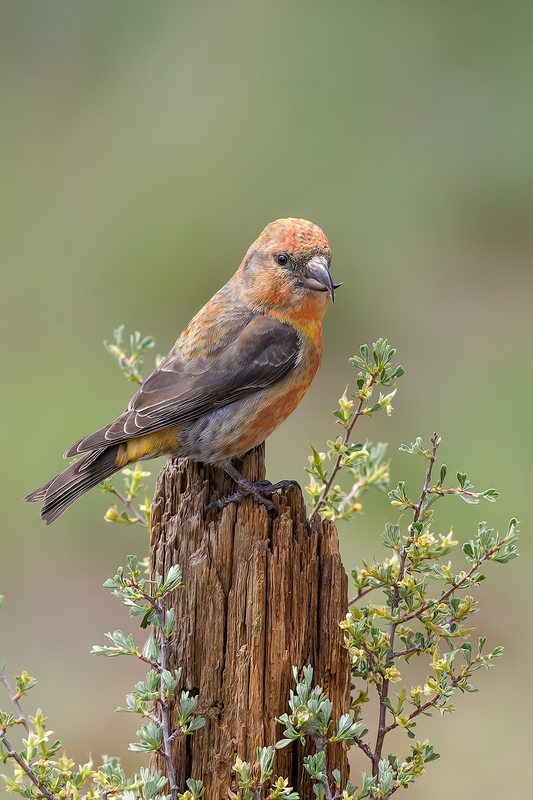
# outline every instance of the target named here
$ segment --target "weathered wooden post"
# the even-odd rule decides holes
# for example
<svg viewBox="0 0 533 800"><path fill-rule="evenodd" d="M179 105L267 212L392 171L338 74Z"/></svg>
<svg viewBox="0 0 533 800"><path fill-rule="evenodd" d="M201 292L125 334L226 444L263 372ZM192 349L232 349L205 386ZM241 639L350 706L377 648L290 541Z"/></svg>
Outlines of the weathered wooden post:
<svg viewBox="0 0 533 800"><path fill-rule="evenodd" d="M235 788L232 769L237 753L243 760L256 761L256 747L275 743L282 731L274 719L288 709L289 688L293 685L291 666L313 665L316 682L322 685L332 701L336 719L349 709L349 664L338 623L347 611L347 577L340 559L335 524L314 519L309 525L301 490L295 486L273 498L279 512L276 519L249 498L220 511L204 514L207 504L233 491L233 484L221 469L181 459L169 461L160 473L152 509L151 546L151 569L164 575L172 564L181 565L185 589L175 593L177 628L169 655L169 669L183 667L183 688L199 694L198 713L206 718L206 726L190 737L179 737L174 743L174 761L181 791L188 776L204 780L206 800L226 800L229 788ZM296 744L277 752L275 772L288 778L304 800L313 796ZM247 454L237 468L251 481L265 478L264 449L263 444ZM349 766L341 744L330 750L330 764L339 769L346 780Z"/></svg>

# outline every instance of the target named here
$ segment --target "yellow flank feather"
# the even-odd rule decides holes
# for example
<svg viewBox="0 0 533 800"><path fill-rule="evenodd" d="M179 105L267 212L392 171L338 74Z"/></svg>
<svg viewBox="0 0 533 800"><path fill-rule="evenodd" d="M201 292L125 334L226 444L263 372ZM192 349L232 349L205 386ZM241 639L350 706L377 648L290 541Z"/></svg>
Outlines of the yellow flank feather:
<svg viewBox="0 0 533 800"><path fill-rule="evenodd" d="M121 467L125 466L129 463L148 458L152 458L161 455L177 455L180 446L178 435L184 425L178 425L131 439L120 445L116 460L117 465Z"/></svg>

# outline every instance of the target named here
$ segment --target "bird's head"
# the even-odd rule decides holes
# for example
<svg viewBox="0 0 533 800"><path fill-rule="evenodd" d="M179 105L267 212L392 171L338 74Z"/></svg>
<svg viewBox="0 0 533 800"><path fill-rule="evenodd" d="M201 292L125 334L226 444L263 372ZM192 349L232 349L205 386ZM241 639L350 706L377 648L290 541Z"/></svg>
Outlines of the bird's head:
<svg viewBox="0 0 533 800"><path fill-rule="evenodd" d="M272 308L277 316L301 324L321 319L326 309L329 299L334 300L335 289L340 285L333 282L330 272L331 254L327 238L318 226L306 220L291 218L283 218L270 223L248 250L239 270L239 283L242 294L247 301L259 310L269 313Z"/></svg>

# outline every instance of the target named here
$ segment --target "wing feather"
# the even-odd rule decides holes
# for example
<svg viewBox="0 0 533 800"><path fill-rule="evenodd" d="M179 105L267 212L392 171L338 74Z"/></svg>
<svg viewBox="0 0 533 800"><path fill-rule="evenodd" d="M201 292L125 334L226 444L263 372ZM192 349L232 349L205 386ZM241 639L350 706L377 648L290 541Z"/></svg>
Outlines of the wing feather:
<svg viewBox="0 0 533 800"><path fill-rule="evenodd" d="M298 362L301 344L300 336L294 327L268 316L258 315L247 320L233 342L204 358L184 358L180 351L171 351L161 364L146 380L132 399L127 410L108 426L80 440L67 451L66 457L141 436L168 427L196 419L206 413L234 402L281 381L294 369Z"/></svg>

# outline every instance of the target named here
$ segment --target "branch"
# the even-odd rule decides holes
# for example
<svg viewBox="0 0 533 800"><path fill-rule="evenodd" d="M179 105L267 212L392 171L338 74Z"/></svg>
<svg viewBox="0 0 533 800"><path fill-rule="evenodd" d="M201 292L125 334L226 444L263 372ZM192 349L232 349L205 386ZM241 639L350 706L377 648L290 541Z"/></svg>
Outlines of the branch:
<svg viewBox="0 0 533 800"><path fill-rule="evenodd" d="M183 734L183 728L180 726L174 730L172 734L170 734L168 738L170 742L174 741L177 737Z"/></svg>
<svg viewBox="0 0 533 800"><path fill-rule="evenodd" d="M440 439L436 432L435 432L431 438L432 448L429 458L429 463L426 472L425 482L418 502L414 507L415 512L413 519L413 523L418 522L421 514L423 503L430 490L430 486L433 467L436 459L436 453L440 443ZM406 544L403 551L407 551L408 544ZM405 557L404 555L403 562L405 566Z"/></svg>
<svg viewBox="0 0 533 800"><path fill-rule="evenodd" d="M440 695L435 695L433 698L421 706L417 707L414 711L409 714L407 718L409 722L430 708L436 706L440 698ZM465 675L456 675L450 683L450 687L457 688L460 681L464 679ZM395 721L385 728L385 734L399 727L399 723Z"/></svg>
<svg viewBox="0 0 533 800"><path fill-rule="evenodd" d="M125 352L121 351L120 354L120 360L124 361L124 362L132 371L132 375L133 381L141 385L143 384L143 380L139 375L135 374L135 364L138 358L128 357Z"/></svg>
<svg viewBox="0 0 533 800"><path fill-rule="evenodd" d="M333 795L331 789L327 772L327 763L324 759L325 773L325 778L321 782L324 789L326 800L336 800L338 794ZM327 740L325 736L316 733L313 737L314 739L316 752L325 752L325 746Z"/></svg>
<svg viewBox="0 0 533 800"><path fill-rule="evenodd" d="M4 685L13 705L19 714L20 720L23 725L25 729L29 734L30 731L29 724L27 719L21 708L18 698L13 691L3 670L0 667L0 680Z"/></svg>
<svg viewBox="0 0 533 800"><path fill-rule="evenodd" d="M161 724L163 732L164 754L168 775L172 800L177 800L177 789L176 776L174 766L172 759L172 753L169 716L169 701L165 696L165 692L163 679L161 676L160 691L161 719ZM160 663L160 668L161 672L167 669L167 654L168 638L165 633L164 629L165 621L165 611L163 598L157 602L159 621L159 631L161 658Z"/></svg>
<svg viewBox="0 0 533 800"><path fill-rule="evenodd" d="M144 717L145 717L151 720L156 725L162 728L161 721L157 715L152 712L148 711L143 711L142 713Z"/></svg>
<svg viewBox="0 0 533 800"><path fill-rule="evenodd" d="M392 659L402 658L414 653L421 652L427 645L418 645L408 648L401 651L394 652L390 655Z"/></svg>
<svg viewBox="0 0 533 800"><path fill-rule="evenodd" d="M440 438L435 432L431 438L432 449L428 459L429 463L426 472L424 485L420 495L418 503L413 506L414 513L413 522L410 526L408 538L400 552L400 560L398 576L394 584L391 601L391 611L393 615L399 605L400 599L399 585L404 578L408 549L412 542L415 535L414 525L419 521L424 501L429 491L430 487L433 468L436 458L436 453L440 443ZM383 747L385 735L388 731L386 724L387 707L384 701L388 698L389 681L384 679L379 696L380 700L379 721L374 755L373 770L373 776L377 778L379 773L378 767ZM391 624L389 631L390 648L386 659L391 661L394 653L394 641L396 629L400 621Z"/></svg>
<svg viewBox="0 0 533 800"><path fill-rule="evenodd" d="M355 483L350 491L346 496L342 502L340 508L340 513L334 516L334 520L342 519L342 515L348 510L354 501L359 491L366 487L366 482L364 478L362 478Z"/></svg>
<svg viewBox="0 0 533 800"><path fill-rule="evenodd" d="M348 606L352 606L359 600L367 594L376 589L380 587L376 585L377 586L369 586L363 589L359 590L357 595L348 601Z"/></svg>
<svg viewBox="0 0 533 800"><path fill-rule="evenodd" d="M450 495L464 495L471 498L478 501L482 493L478 493L461 489L460 487L454 488L443 489L442 487L437 488L433 487L434 488L429 489L429 494L435 494L439 496Z"/></svg>
<svg viewBox="0 0 533 800"><path fill-rule="evenodd" d="M19 754L12 746L5 736L5 729L0 730L0 738L7 750L6 757L12 758L26 774L47 800L58 800L57 796L50 792L39 779L34 771L22 758Z"/></svg>
<svg viewBox="0 0 533 800"><path fill-rule="evenodd" d="M367 757L374 763L375 758L369 746L362 740L356 737L354 740L359 748L364 752Z"/></svg>
<svg viewBox="0 0 533 800"><path fill-rule="evenodd" d="M490 559L497 551L497 548L492 548L483 555L483 557L474 563L471 568L460 581L454 581L448 590L441 595L438 599L439 603L447 599L465 583L471 578L476 571L485 561ZM418 609L417 609L401 618L401 622L402 624L416 617L420 617L424 612L430 608L434 601L423 603Z"/></svg>
<svg viewBox="0 0 533 800"><path fill-rule="evenodd" d="M324 503L328 493L338 473L342 466L342 460L343 456L339 452L330 476L325 483L317 502L309 517L309 522L317 515L320 508ZM363 411L367 398L363 396L360 400L352 419L347 427L343 443L344 445L348 445L353 428L359 417L363 415ZM376 384L379 376L372 374L371 378L366 388L369 389Z"/></svg>
<svg viewBox="0 0 533 800"><path fill-rule="evenodd" d="M138 651L135 655L140 660L149 665L155 670L158 671L161 669L160 664L146 656L139 652Z"/></svg>
<svg viewBox="0 0 533 800"><path fill-rule="evenodd" d="M126 586L133 589L137 591L141 598L145 600L157 613L161 620L160 607L159 602L151 595L143 590L136 579L132 578L128 578L125 582ZM150 581L150 585L154 585L154 581Z"/></svg>
<svg viewBox="0 0 533 800"><path fill-rule="evenodd" d="M144 526L146 527L148 526L148 522L147 518L142 515L135 507L131 500L126 497L119 492L114 486L110 485L106 488L110 493L115 495L126 507L130 512L134 518Z"/></svg>

